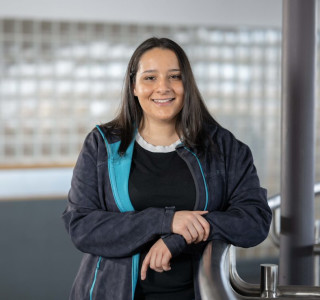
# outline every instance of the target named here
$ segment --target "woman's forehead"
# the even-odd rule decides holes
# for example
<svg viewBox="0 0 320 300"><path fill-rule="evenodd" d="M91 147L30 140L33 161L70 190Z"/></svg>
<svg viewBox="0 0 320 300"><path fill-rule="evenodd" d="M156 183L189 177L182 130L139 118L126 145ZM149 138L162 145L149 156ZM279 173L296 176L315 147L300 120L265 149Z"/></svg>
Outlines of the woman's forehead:
<svg viewBox="0 0 320 300"><path fill-rule="evenodd" d="M157 48L153 48L153 49L146 51L141 57L139 61L138 67L139 71L143 72L148 71L158 71L164 69L168 71L174 71L179 70L179 62L176 55L172 50L166 49Z"/></svg>

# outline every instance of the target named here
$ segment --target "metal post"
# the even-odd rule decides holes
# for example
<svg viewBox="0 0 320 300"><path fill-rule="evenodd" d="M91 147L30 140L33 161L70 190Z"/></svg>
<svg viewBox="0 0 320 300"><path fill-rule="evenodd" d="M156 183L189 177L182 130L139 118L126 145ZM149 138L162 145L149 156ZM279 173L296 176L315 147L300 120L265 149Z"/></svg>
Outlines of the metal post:
<svg viewBox="0 0 320 300"><path fill-rule="evenodd" d="M316 286L320 286L320 275L319 271L320 261L319 253L316 251L314 251L314 285ZM315 245L318 245L320 241L320 220L317 220L315 223Z"/></svg>
<svg viewBox="0 0 320 300"><path fill-rule="evenodd" d="M280 285L313 285L313 257L314 231L314 171L315 123L315 90L316 68L316 0L283 0L282 63L282 126L281 149L282 153L281 172L281 224L280 247Z"/></svg>
<svg viewBox="0 0 320 300"><path fill-rule="evenodd" d="M277 293L278 273L278 266L274 264L261 264L260 266L261 270L260 291L261 298L275 298L277 297Z"/></svg>

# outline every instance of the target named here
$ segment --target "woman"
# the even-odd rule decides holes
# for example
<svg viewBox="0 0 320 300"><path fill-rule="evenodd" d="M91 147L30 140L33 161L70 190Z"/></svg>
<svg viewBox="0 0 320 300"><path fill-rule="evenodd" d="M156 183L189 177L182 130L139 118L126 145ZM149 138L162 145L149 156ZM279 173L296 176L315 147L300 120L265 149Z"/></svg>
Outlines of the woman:
<svg viewBox="0 0 320 300"><path fill-rule="evenodd" d="M272 215L266 200L266 190L260 186L250 149L217 123L209 114L198 91L189 62L183 50L173 40L152 38L142 43L135 51L128 65L121 110L118 116L112 121L96 128L87 136L74 170L67 208L63 215L64 222L73 242L78 249L85 253L69 299L119 299L123 300L158 299L201 299L197 277L200 258L206 244L212 239L222 239L239 247L252 247L263 241L267 236Z"/></svg>

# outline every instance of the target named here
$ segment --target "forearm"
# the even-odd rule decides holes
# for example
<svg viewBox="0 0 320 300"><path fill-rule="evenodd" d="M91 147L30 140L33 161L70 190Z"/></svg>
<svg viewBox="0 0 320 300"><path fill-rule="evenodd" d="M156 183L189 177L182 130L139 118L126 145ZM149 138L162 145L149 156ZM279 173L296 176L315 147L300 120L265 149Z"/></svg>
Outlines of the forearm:
<svg viewBox="0 0 320 300"><path fill-rule="evenodd" d="M140 247L150 241L159 237L163 234L167 234L171 232L171 224L173 215L173 211L159 208L151 208L138 212L127 212L123 213L117 212L109 212L102 210L75 209L69 207L63 215L64 222L74 244L80 251L106 257L122 257L131 255L138 251Z"/></svg>
<svg viewBox="0 0 320 300"><path fill-rule="evenodd" d="M269 230L272 217L271 211L264 197L260 197L263 189L258 189L250 191L249 196L239 195L236 204L231 205L226 211L213 211L206 215L205 218L210 224L210 233L209 240L216 239L222 239L236 246L245 247L252 247L262 242L267 237Z"/></svg>

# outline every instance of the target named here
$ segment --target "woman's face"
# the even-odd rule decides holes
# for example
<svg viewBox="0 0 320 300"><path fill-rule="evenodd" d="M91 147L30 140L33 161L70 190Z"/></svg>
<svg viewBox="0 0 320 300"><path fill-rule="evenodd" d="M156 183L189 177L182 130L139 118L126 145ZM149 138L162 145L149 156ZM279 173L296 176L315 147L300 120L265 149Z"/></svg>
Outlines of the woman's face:
<svg viewBox="0 0 320 300"><path fill-rule="evenodd" d="M144 121L149 122L167 122L175 124L176 118L183 106L184 102L184 89L181 77L181 72L178 60L174 52L168 49L154 48L144 53L141 57L139 63L134 86L134 95L138 97L139 102L142 108L143 112Z"/></svg>

